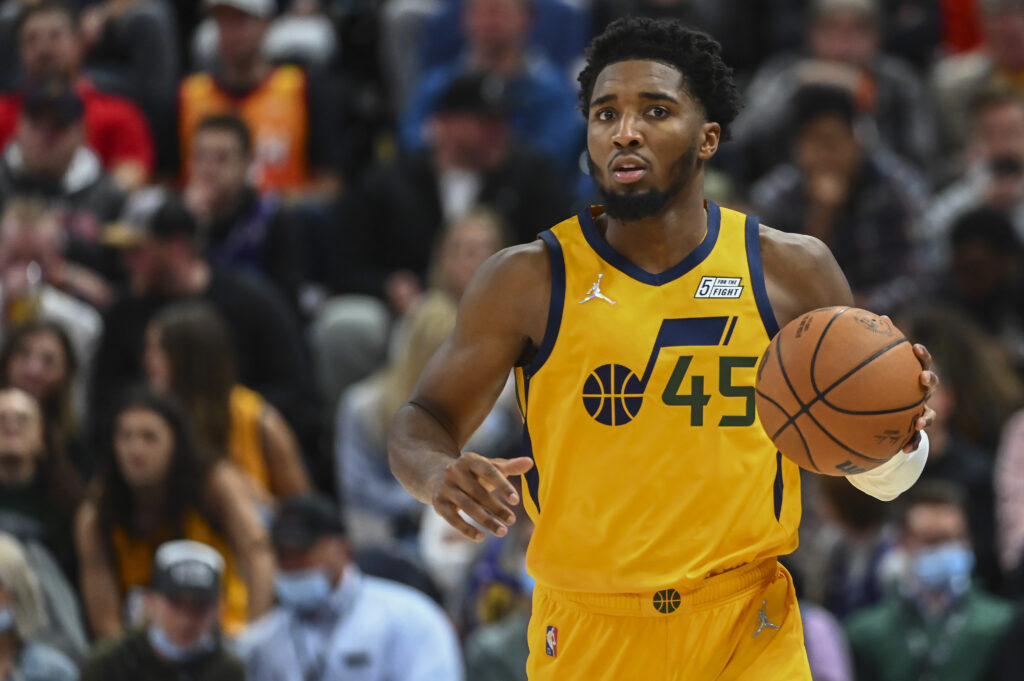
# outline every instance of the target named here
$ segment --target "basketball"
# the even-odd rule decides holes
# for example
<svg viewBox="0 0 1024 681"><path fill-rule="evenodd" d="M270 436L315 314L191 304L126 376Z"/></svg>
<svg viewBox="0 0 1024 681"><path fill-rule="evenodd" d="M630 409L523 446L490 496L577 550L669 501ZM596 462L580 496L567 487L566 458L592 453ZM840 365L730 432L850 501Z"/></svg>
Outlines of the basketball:
<svg viewBox="0 0 1024 681"><path fill-rule="evenodd" d="M924 414L926 392L919 379L922 368L908 340L889 320L859 308L832 307L811 311L790 322L776 335L763 356L756 375L756 407L763 428L783 455L809 471L836 476L860 473L881 465L901 450L914 435L916 420Z"/></svg>

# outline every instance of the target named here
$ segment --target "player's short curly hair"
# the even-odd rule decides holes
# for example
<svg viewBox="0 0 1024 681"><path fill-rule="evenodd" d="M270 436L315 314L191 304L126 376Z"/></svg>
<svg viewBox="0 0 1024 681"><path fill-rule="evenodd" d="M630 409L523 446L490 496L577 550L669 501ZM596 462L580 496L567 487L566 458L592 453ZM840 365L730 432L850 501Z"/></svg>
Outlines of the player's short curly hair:
<svg viewBox="0 0 1024 681"><path fill-rule="evenodd" d="M707 120L718 123L722 129L722 139L728 139L729 127L739 112L740 96L732 77L733 71L722 59L720 44L705 33L688 28L680 21L630 17L615 20L600 36L592 41L586 52L586 66L578 76L580 105L585 117L589 117L589 104L598 74L610 64L631 59L660 61L677 69L683 74L686 92L703 106Z"/></svg>

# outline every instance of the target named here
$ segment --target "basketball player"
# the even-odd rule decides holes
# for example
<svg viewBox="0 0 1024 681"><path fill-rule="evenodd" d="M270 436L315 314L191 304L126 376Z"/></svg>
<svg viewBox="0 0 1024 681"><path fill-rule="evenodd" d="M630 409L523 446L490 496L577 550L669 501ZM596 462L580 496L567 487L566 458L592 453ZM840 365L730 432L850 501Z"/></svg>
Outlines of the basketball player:
<svg viewBox="0 0 1024 681"><path fill-rule="evenodd" d="M506 476L523 475L523 504L536 524L526 563L537 582L529 634L528 676L533 681L755 679L759 681L810 680L793 583L776 558L795 550L800 513L799 469L778 453L757 422L754 405L755 365L779 327L812 308L853 304L849 286L826 246L811 237L780 233L703 198L703 172L737 112L738 94L716 42L678 23L624 18L592 42L580 80L592 174L605 202L557 225L535 242L502 251L484 266L463 298L456 330L430 363L410 401L397 415L388 441L392 469L408 490L471 539L484 537L460 512L494 534L504 536L519 498ZM525 457L489 460L459 450L487 414L514 367L525 421ZM928 450L920 437L883 467L849 478L867 492L889 500L910 486L922 470ZM931 391L937 383L927 352L917 345L922 384ZM933 418L930 409L916 424L919 431Z"/></svg>

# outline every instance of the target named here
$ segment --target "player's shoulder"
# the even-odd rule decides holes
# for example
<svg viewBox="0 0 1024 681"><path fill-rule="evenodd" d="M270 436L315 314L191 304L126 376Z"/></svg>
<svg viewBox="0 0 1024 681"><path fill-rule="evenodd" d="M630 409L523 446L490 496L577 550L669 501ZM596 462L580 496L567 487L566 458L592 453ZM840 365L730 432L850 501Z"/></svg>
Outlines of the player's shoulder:
<svg viewBox="0 0 1024 681"><path fill-rule="evenodd" d="M808 235L782 231L762 224L758 227L762 261L766 269L785 271L790 271L794 268L804 272L828 265L835 261L828 246L818 238Z"/></svg>
<svg viewBox="0 0 1024 681"><path fill-rule="evenodd" d="M546 288L550 280L550 261L546 245L539 239L532 242L506 248L491 256L479 269L470 285L470 291L497 293L505 296L513 290L519 298L528 297L531 291Z"/></svg>

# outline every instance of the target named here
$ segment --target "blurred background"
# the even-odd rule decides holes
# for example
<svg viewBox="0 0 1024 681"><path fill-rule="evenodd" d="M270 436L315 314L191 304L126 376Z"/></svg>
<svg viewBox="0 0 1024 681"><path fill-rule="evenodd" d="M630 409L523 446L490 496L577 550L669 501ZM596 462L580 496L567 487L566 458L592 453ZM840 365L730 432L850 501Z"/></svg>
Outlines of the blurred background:
<svg viewBox="0 0 1024 681"><path fill-rule="evenodd" d="M798 582L815 681L1020 680L1024 658L1024 0L0 0L0 679L168 678L186 668L204 679L327 679L348 668L373 679L523 680L532 582L523 567L530 523L524 516L508 537L470 544L405 492L390 474L384 447L386 428L429 358L454 325L456 304L477 267L498 249L525 241L597 200L587 169L575 78L588 40L621 15L678 18L720 40L746 106L706 173L707 197L782 230L812 234L829 245L849 279L859 305L892 316L911 338L929 346L944 384L932 400L931 455L920 486L896 504L877 503L842 480L805 475L801 548L784 560ZM509 388L468 445L487 456L516 455L522 426ZM276 640L291 651L291 670L277 667L260 650ZM160 548L180 538L213 546L222 562L193 546ZM281 635L274 616L299 623L301 636ZM307 617L318 600L332 603L329 617Z"/></svg>

